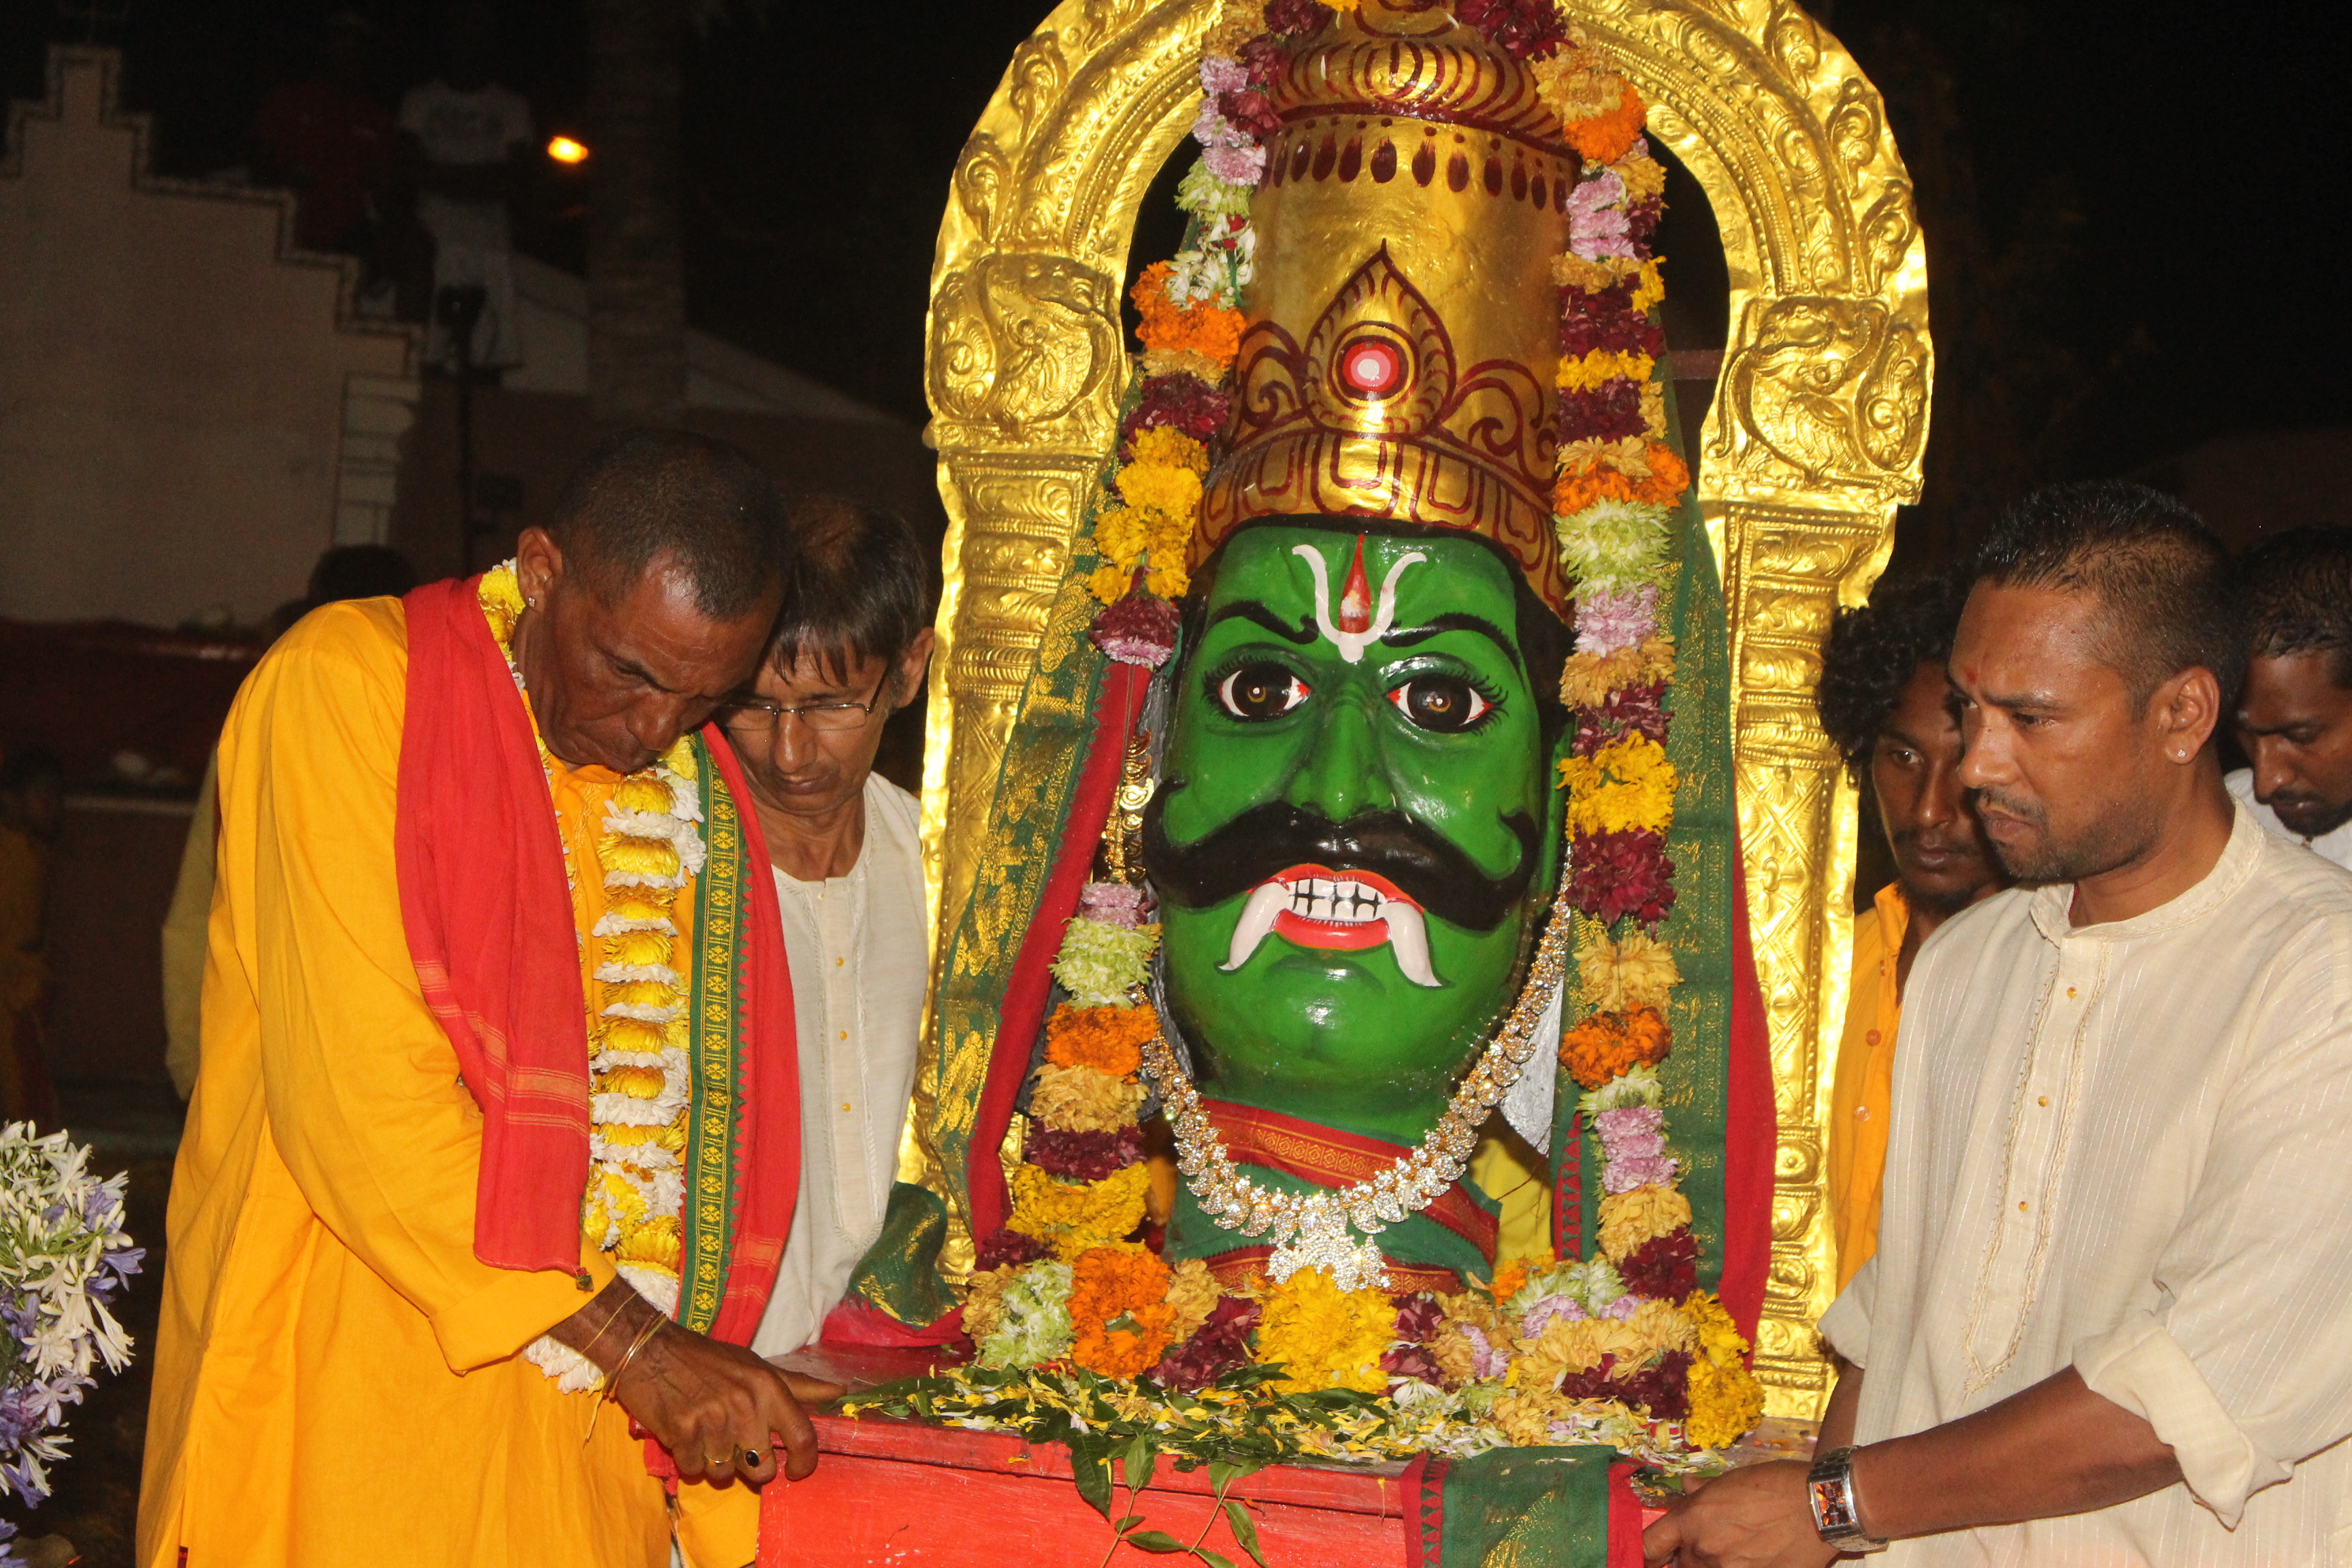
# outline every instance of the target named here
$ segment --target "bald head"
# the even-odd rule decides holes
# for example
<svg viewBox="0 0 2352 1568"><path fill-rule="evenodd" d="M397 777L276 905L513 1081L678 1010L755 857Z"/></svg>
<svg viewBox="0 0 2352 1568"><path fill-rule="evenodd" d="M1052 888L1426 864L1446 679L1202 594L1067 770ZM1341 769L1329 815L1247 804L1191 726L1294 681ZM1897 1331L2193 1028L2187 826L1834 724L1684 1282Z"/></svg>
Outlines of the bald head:
<svg viewBox="0 0 2352 1568"><path fill-rule="evenodd" d="M775 485L745 452L729 443L684 431L639 428L613 437L594 449L573 474L559 497L546 530L567 563L607 605L624 599L657 562L681 579L696 609L711 621L734 621L779 593L790 540Z"/></svg>

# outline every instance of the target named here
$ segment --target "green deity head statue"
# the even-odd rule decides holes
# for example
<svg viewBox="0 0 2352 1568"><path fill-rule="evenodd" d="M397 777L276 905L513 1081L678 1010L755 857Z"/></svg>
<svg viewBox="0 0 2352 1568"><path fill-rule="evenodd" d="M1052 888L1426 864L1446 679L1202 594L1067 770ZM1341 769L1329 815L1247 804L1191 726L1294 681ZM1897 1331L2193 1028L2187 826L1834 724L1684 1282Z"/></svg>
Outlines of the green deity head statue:
<svg viewBox="0 0 2352 1568"><path fill-rule="evenodd" d="M1516 568L1485 540L1438 529L1347 519L1277 518L1250 525L1226 541L1190 607L1160 788L1145 821L1145 860L1162 903L1166 994L1208 1095L1399 1143L1415 1142L1441 1113L1460 1071L1512 1003L1536 926L1559 876L1564 801L1552 785L1562 739L1555 688L1567 634Z"/></svg>

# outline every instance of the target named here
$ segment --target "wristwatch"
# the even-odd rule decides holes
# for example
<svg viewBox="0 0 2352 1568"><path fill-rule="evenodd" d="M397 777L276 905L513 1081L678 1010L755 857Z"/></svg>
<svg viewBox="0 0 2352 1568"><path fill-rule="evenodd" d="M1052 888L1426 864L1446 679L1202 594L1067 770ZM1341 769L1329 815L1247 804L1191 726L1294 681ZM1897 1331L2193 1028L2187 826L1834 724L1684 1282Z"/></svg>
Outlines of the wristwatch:
<svg viewBox="0 0 2352 1568"><path fill-rule="evenodd" d="M1816 1458L1808 1475L1808 1494L1818 1535L1823 1542L1847 1553L1873 1553L1885 1550L1890 1542L1867 1535L1861 1524L1858 1499L1853 1484L1852 1458L1855 1448L1846 1445Z"/></svg>

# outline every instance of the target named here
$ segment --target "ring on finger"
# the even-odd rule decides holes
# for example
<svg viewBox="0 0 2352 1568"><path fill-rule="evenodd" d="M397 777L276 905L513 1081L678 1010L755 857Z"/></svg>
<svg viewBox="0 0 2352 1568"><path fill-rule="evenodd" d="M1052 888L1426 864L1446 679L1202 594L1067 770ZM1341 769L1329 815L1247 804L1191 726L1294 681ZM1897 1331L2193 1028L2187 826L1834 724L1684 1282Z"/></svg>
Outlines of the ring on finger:
<svg viewBox="0 0 2352 1568"><path fill-rule="evenodd" d="M756 1468L763 1462L763 1456L761 1450L746 1447L740 1451L740 1465L746 1468Z"/></svg>

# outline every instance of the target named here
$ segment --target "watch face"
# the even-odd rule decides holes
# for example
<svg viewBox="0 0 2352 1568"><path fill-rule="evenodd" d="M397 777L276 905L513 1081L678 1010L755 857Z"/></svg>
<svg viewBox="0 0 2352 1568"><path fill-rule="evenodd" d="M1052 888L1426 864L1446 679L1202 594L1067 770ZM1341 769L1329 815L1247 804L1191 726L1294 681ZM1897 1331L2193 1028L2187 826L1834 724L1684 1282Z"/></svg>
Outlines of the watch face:
<svg viewBox="0 0 2352 1568"><path fill-rule="evenodd" d="M1841 1478L1832 1478L1810 1481L1812 1506L1819 1531L1824 1538L1853 1531L1856 1525L1848 1504L1848 1492Z"/></svg>

